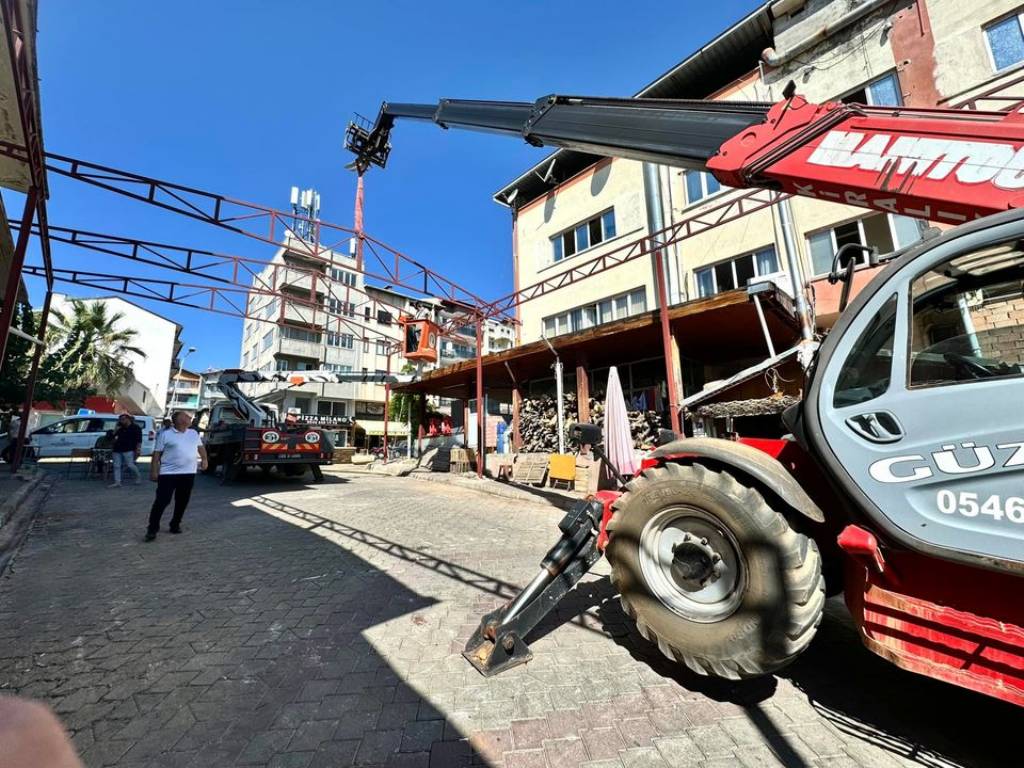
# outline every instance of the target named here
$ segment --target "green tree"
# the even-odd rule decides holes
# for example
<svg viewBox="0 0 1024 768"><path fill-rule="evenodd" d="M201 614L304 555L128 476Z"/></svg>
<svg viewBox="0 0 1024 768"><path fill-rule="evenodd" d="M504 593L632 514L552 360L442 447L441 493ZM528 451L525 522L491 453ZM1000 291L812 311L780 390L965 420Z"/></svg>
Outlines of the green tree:
<svg viewBox="0 0 1024 768"><path fill-rule="evenodd" d="M417 435L420 424L419 395L402 391L393 393L389 402L389 422L411 423L413 436ZM401 373L406 374L415 373L416 369L415 365L407 362L402 368ZM429 412L426 417L430 418Z"/></svg>
<svg viewBox="0 0 1024 768"><path fill-rule="evenodd" d="M24 400L26 383L35 346L30 342L12 333L8 340L3 362L0 368L0 408L19 407ZM15 308L15 315L12 321L12 326L34 337L37 319L27 301L18 303Z"/></svg>
<svg viewBox="0 0 1024 768"><path fill-rule="evenodd" d="M124 318L123 313L110 311L105 303L72 299L69 313L51 309L52 323L47 333L48 353L41 366L39 399L80 400L96 391L111 398L121 393L134 379L133 367L128 357L131 353L146 358L145 352L132 343L137 335L136 330L116 327Z"/></svg>

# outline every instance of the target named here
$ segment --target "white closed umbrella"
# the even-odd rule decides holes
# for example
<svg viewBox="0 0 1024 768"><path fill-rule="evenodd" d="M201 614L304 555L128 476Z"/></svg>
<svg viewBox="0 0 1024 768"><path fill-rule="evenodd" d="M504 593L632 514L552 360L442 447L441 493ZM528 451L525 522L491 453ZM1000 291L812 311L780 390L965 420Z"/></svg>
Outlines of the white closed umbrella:
<svg viewBox="0 0 1024 768"><path fill-rule="evenodd" d="M639 468L636 458L627 411L626 404L617 370L614 366L609 369L604 416L603 433L604 449L609 461L620 475L632 476Z"/></svg>

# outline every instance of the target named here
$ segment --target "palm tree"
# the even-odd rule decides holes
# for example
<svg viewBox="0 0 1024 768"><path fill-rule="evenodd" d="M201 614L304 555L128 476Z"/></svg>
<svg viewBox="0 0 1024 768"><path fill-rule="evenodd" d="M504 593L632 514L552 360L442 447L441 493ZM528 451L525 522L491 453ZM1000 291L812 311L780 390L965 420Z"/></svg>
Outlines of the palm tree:
<svg viewBox="0 0 1024 768"><path fill-rule="evenodd" d="M63 386L69 389L90 389L109 396L117 396L134 380L133 368L128 356L134 354L145 359L146 353L132 343L137 335L136 330L116 327L125 318L122 312L111 312L104 302L87 302L72 298L70 312L51 309L54 321L47 333L50 351L45 364L45 377L53 386Z"/></svg>

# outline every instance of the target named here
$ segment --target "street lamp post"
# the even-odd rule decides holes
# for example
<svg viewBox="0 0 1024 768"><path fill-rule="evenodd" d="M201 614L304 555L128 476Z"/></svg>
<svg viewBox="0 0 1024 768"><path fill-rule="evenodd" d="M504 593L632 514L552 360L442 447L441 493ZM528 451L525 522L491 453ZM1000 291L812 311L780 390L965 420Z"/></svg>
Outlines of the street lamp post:
<svg viewBox="0 0 1024 768"><path fill-rule="evenodd" d="M181 373L184 367L184 364L190 354L196 351L196 348L190 346L180 361L178 370L175 375L172 385L172 388L168 405L173 406L175 401Z"/></svg>

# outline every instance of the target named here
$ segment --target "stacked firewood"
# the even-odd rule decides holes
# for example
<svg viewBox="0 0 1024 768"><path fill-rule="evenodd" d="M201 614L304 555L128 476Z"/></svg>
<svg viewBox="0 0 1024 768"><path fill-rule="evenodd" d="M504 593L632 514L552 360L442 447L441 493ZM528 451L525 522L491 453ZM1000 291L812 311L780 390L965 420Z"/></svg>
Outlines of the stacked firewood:
<svg viewBox="0 0 1024 768"><path fill-rule="evenodd" d="M558 447L556 397L551 394L523 399L520 415L520 427L522 434L522 452L556 452ZM653 445L662 425L660 413L653 411L631 411L627 412L635 447L640 448ZM565 393L563 397L564 421L566 425L578 420L578 407L576 393ZM590 422L603 427L604 413L604 402L591 398L589 402L590 410Z"/></svg>

